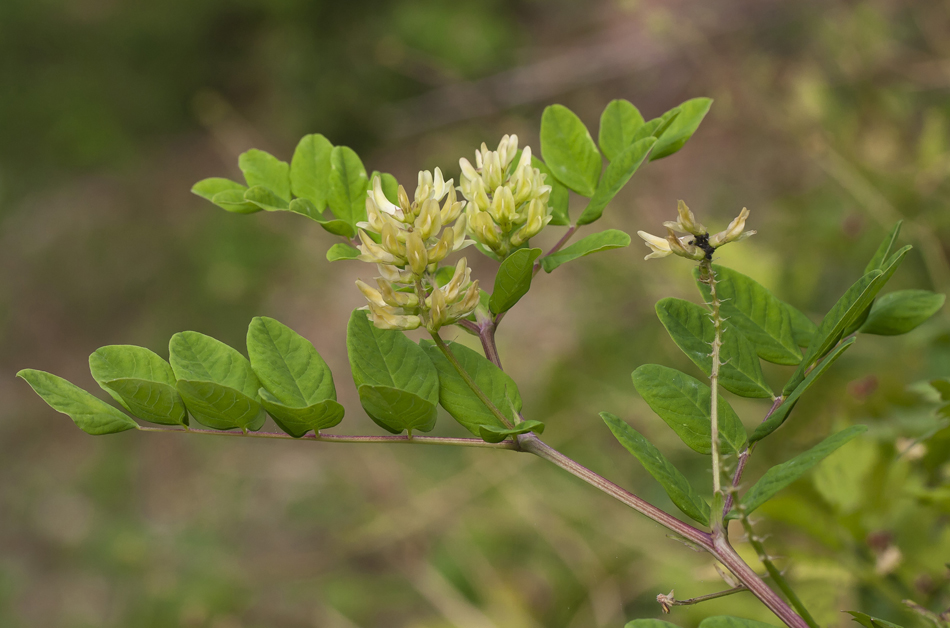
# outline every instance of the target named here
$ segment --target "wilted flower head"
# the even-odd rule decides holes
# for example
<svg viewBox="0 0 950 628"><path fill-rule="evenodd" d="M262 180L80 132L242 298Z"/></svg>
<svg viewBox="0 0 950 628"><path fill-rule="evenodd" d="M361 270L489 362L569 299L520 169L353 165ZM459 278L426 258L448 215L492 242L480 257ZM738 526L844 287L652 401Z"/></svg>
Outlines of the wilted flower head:
<svg viewBox="0 0 950 628"><path fill-rule="evenodd" d="M503 258L541 231L551 220L551 209L548 205L551 187L544 184L545 175L531 165L531 148L525 147L518 162L512 167L518 146L518 138L514 135L504 135L495 151L490 151L484 143L476 154L475 167L465 158L460 159L461 173L460 189L467 202L466 211L468 235Z"/></svg>
<svg viewBox="0 0 950 628"><path fill-rule="evenodd" d="M380 328L409 330L424 325L432 331L470 314L478 303L478 281L472 282L464 258L460 261L452 280L440 289L433 277L439 263L448 255L472 243L465 239L466 223L462 202L458 201L452 179L445 181L439 168L433 172L423 171L419 173L414 198L410 201L404 187L400 185L397 192L398 203L393 203L384 194L379 177L374 178L366 200L367 220L358 224L360 260L375 263L381 276L376 279L378 290L361 281L356 283L367 299L370 319Z"/></svg>
<svg viewBox="0 0 950 628"><path fill-rule="evenodd" d="M754 230L744 231L746 221L750 212L744 207L740 213L729 225L726 229L711 236L703 225L697 221L691 211L681 199L678 204L678 220L663 223L669 233L665 239L639 230L638 234L652 251L644 259L665 257L672 254L694 260L711 259L714 251L727 243L738 241L755 234ZM676 231L690 234L685 236L677 236Z"/></svg>

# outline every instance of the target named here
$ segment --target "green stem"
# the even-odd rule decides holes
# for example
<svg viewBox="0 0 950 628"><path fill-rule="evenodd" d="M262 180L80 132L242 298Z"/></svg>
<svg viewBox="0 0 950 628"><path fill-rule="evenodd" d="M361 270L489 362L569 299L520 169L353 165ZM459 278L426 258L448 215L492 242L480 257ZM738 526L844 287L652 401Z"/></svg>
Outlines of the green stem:
<svg viewBox="0 0 950 628"><path fill-rule="evenodd" d="M139 431L154 432L199 434L206 435L291 440L345 443L376 443L399 444L440 445L512 450L518 450L517 446L512 441L505 441L498 443L489 443L481 439L471 438L458 438L423 436L414 435L410 438L406 435L348 435L326 434L308 434L296 439L288 434L269 432L249 432L245 433L232 431L162 427L139 426Z"/></svg>
<svg viewBox="0 0 950 628"><path fill-rule="evenodd" d="M709 286L711 300L709 304L711 308L712 320L715 332L712 344L710 381L711 395L710 415L711 423L711 451L714 495L722 495L719 446L718 403L718 386L720 363L720 354L722 331L722 320L720 314L720 301L716 292L716 281L715 274L708 259L704 259L701 264L702 281Z"/></svg>
<svg viewBox="0 0 950 628"><path fill-rule="evenodd" d="M673 597L672 592L668 595L661 594L657 596L657 600L661 605L665 613L669 613L672 606L684 606L697 604L702 602L727 596L744 591L748 591L748 587L742 584L738 586L725 590L684 600L677 600Z"/></svg>
<svg viewBox="0 0 950 628"><path fill-rule="evenodd" d="M763 563L771 578L786 596L789 601L805 621L810 628L819 628L818 624L810 614L790 585L768 556L760 539L755 534L747 515L740 504L738 508L741 523L747 534L750 543L755 550L759 559Z"/></svg>
<svg viewBox="0 0 950 628"><path fill-rule="evenodd" d="M463 368L449 348L441 338L437 332L430 332L434 341L444 355L454 367L465 382L476 395L495 417L510 430L514 427L505 415L498 410L498 409L477 385L468 373Z"/></svg>

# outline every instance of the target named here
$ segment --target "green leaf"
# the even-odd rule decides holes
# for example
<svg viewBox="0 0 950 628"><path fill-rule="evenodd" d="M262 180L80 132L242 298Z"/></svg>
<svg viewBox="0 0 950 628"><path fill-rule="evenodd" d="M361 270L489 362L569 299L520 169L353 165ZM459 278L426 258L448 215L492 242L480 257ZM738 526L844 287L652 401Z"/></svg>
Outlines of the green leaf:
<svg viewBox="0 0 950 628"><path fill-rule="evenodd" d="M657 315L675 343L708 377L712 372L711 345L715 336L715 329L706 308L680 299L666 298L656 304ZM759 398L771 398L773 393L765 381L755 349L740 331L733 328L727 320L723 325L722 340L723 344L720 351L720 384L728 391L744 397Z"/></svg>
<svg viewBox="0 0 950 628"><path fill-rule="evenodd" d="M333 148L331 155L331 171L329 177L329 186L328 203L335 217L349 224L355 229L356 223L366 220L366 194L369 183L366 171L357 154L350 148L343 146L338 146Z"/></svg>
<svg viewBox="0 0 950 628"><path fill-rule="evenodd" d="M772 497L797 479L823 459L854 438L867 430L866 426L858 425L846 429L828 438L809 450L784 463L775 466L768 470L743 498L741 502L747 515L752 512Z"/></svg>
<svg viewBox="0 0 950 628"><path fill-rule="evenodd" d="M421 345L438 371L439 381L439 402L453 418L475 435L479 437L481 425L504 428L502 424L466 383L455 368L432 341L422 340ZM522 409L522 400L516 384L504 371L475 351L457 343L448 342L449 348L464 370L492 403L513 425L516 421L514 414Z"/></svg>
<svg viewBox="0 0 950 628"><path fill-rule="evenodd" d="M356 231L354 227L342 220L336 219L324 220L322 213L318 212L315 205L307 199L299 198L292 201L288 207L289 211L305 216L318 223L323 229L332 234L349 238L356 236Z"/></svg>
<svg viewBox="0 0 950 628"><path fill-rule="evenodd" d="M243 153L239 157L239 166L243 173L248 187L262 186L269 189L278 197L288 202L291 200L290 165L263 151L256 149L252 149Z"/></svg>
<svg viewBox="0 0 950 628"><path fill-rule="evenodd" d="M110 434L138 428L134 420L118 410L64 379L46 372L30 369L18 371L17 376L25 380L42 399L54 409L69 416L84 432L94 435Z"/></svg>
<svg viewBox="0 0 950 628"><path fill-rule="evenodd" d="M556 178L568 188L586 197L592 196L595 192L602 168L602 158L589 132L581 120L567 108L561 105L552 105L545 108L542 117L540 136L542 158Z"/></svg>
<svg viewBox="0 0 950 628"><path fill-rule="evenodd" d="M653 411L662 418L687 446L701 454L711 454L711 417L710 413L711 391L707 385L674 369L654 364L639 366L632 374L634 386ZM741 451L747 442L746 432L740 420L726 400L720 397L718 406L720 440L735 452Z"/></svg>
<svg viewBox="0 0 950 628"><path fill-rule="evenodd" d="M178 379L177 387L189 412L202 425L219 430L240 429L245 432L259 430L266 420L266 415L257 398L257 392L251 397L233 388L210 381Z"/></svg>
<svg viewBox="0 0 950 628"><path fill-rule="evenodd" d="M327 206L327 196L329 189L329 177L331 168L330 157L333 147L327 138L320 134L312 134L302 137L296 148L290 166L291 190L295 196L310 201L319 215Z"/></svg>
<svg viewBox="0 0 950 628"><path fill-rule="evenodd" d="M281 430L296 438L300 438L310 431L318 432L336 426L342 421L345 413L344 407L336 401L330 399L303 407L294 407L283 404L266 389L262 387L259 391L262 405Z"/></svg>
<svg viewBox="0 0 950 628"><path fill-rule="evenodd" d="M187 412L176 387L176 379L170 365L158 355L145 348L128 345L111 345L96 350L89 358L90 370L97 383L117 401L135 416L153 423L172 425L188 425Z"/></svg>
<svg viewBox="0 0 950 628"><path fill-rule="evenodd" d="M600 415L619 442L626 448L663 487L673 503L686 515L704 525L709 525L710 506L693 488L685 477L665 458L661 452L639 433L617 417L607 412L601 412Z"/></svg>
<svg viewBox="0 0 950 628"><path fill-rule="evenodd" d="M679 626L673 624L662 620L654 619L636 619L625 624L624 628L679 628Z"/></svg>
<svg viewBox="0 0 950 628"><path fill-rule="evenodd" d="M497 271L494 284L494 289L489 302L490 311L497 315L510 309L529 291L533 274L533 263L542 253L541 249L534 248L532 249L519 249L504 260Z"/></svg>
<svg viewBox="0 0 950 628"><path fill-rule="evenodd" d="M434 424L439 395L439 379L437 371L424 349L407 338L402 332L379 329L372 324L363 310L356 310L351 315L347 329L347 347L354 380L367 413L385 429L397 433L405 429L431 430ZM391 390L406 392L418 399L396 394ZM408 412L405 417L395 414L397 410ZM363 391L364 386L374 389Z"/></svg>
<svg viewBox="0 0 950 628"><path fill-rule="evenodd" d="M706 618L700 622L699 628L775 628L773 625L753 620L731 616L713 616Z"/></svg>
<svg viewBox="0 0 950 628"><path fill-rule="evenodd" d="M255 186L248 189L244 194L245 200L266 211L281 211L288 210L290 206L289 202L281 198L268 188L261 186Z"/></svg>
<svg viewBox="0 0 950 628"><path fill-rule="evenodd" d="M902 221L898 221L879 246L872 258L864 270L864 275L874 270L883 270L885 263L888 259L901 231Z"/></svg>
<svg viewBox="0 0 950 628"><path fill-rule="evenodd" d="M618 156L616 160L609 163L599 184L590 201L578 218L577 225L584 225L598 220L609 203L619 191L623 188L642 163L647 155L657 142L656 138L648 137L631 145Z"/></svg>
<svg viewBox="0 0 950 628"><path fill-rule="evenodd" d="M555 226L566 226L570 225L569 211L569 189L560 183L543 161L532 155L532 166L545 175L544 183L552 188L549 197L548 203L552 210L552 219L549 224ZM514 165L518 163L518 156L513 161Z"/></svg>
<svg viewBox="0 0 950 628"><path fill-rule="evenodd" d="M924 290L906 290L890 293L883 296L873 304L869 316L859 330L863 333L891 336L904 334L910 332L930 318L942 308L945 301L945 295L939 294Z"/></svg>
<svg viewBox="0 0 950 628"><path fill-rule="evenodd" d="M678 106L679 114L659 137L657 144L651 155L651 162L671 155L680 150L696 131L711 107L712 100L708 98L696 98L687 101Z"/></svg>
<svg viewBox="0 0 950 628"><path fill-rule="evenodd" d="M272 318L264 317L254 317L249 326L247 336L247 346L251 366L263 386L280 403L291 408L303 408L327 400L336 400L336 391L330 369L311 343L289 327Z"/></svg>
<svg viewBox="0 0 950 628"><path fill-rule="evenodd" d="M228 429L257 430L264 424L266 416L258 400L259 381L247 359L236 350L213 338L197 332L188 331L175 334L170 341L170 363L178 381L177 386L188 410L197 421L214 429Z"/></svg>
<svg viewBox="0 0 950 628"><path fill-rule="evenodd" d="M889 621L874 617L862 612L852 611L843 611L853 616L853 620L866 628L904 628L901 626Z"/></svg>
<svg viewBox="0 0 950 628"><path fill-rule="evenodd" d="M644 125L644 118L636 107L627 100L618 99L610 102L601 115L598 141L601 151L609 161L613 161L632 144L634 135L639 128Z"/></svg>
<svg viewBox="0 0 950 628"><path fill-rule="evenodd" d="M541 259L542 268L549 273L562 264L593 253L629 246L631 239L629 235L619 230L611 229L601 232L592 234L556 253L546 256Z"/></svg>
<svg viewBox="0 0 950 628"><path fill-rule="evenodd" d="M753 344L759 357L767 361L779 364L794 365L801 361L801 353L794 339L790 314L785 305L759 283L744 275L726 267L711 265L717 280L717 294L721 302L720 315L738 329ZM699 289L707 302L711 300L710 287L698 280L700 276L698 267L694 272Z"/></svg>
<svg viewBox="0 0 950 628"><path fill-rule="evenodd" d="M856 341L852 338L838 346L819 363L800 384L795 387L783 402L770 417L756 428L750 438L750 444L766 437L776 430L785 421L799 399L817 379L821 377L840 356L846 350Z"/></svg>
<svg viewBox="0 0 950 628"><path fill-rule="evenodd" d="M792 334L798 347L808 347L819 327L813 322L802 312L788 303L783 303L784 307L788 310L792 328Z"/></svg>
<svg viewBox="0 0 950 628"><path fill-rule="evenodd" d="M228 179L227 178L208 178L198 182L192 187L191 192L209 201L213 201L214 196L221 192L230 191L237 191L242 193L247 189L246 186Z"/></svg>
<svg viewBox="0 0 950 628"><path fill-rule="evenodd" d="M326 254L327 260L331 262L341 260L356 259L360 254L359 250L349 245L342 243L337 243L330 247Z"/></svg>
<svg viewBox="0 0 950 628"><path fill-rule="evenodd" d="M492 443L502 442L507 437L530 432L534 432L538 434L542 434L545 426L543 422L532 420L528 420L520 423L511 428L506 428L494 425L480 425L478 435L487 442Z"/></svg>
<svg viewBox="0 0 950 628"><path fill-rule="evenodd" d="M384 386L360 385L358 391L361 403L368 415L381 427L392 433L397 434L408 430L410 434L413 430L425 432L431 431L435 426L437 418L437 406L418 395L401 389Z"/></svg>
<svg viewBox="0 0 950 628"><path fill-rule="evenodd" d="M216 205L232 213L245 214L252 214L263 210L260 207L244 199L245 190L232 189L234 190L225 190L215 194L211 200Z"/></svg>

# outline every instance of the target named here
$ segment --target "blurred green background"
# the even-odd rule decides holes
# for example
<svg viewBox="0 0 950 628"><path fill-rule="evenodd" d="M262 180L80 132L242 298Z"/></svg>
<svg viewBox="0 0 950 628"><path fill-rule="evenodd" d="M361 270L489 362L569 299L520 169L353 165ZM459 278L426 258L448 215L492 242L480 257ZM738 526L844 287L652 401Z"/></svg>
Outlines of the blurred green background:
<svg viewBox="0 0 950 628"><path fill-rule="evenodd" d="M612 98L628 98L650 118L695 95L715 98L711 114L682 152L642 169L596 227L657 231L682 197L706 223L718 228L746 205L759 236L724 251L721 262L752 276L817 319L857 277L891 224L904 218L904 240L916 247L888 288L950 289L950 7L946 2L701 0L534 0L343 2L292 0L3 0L0 4L0 514L0 625L81 627L576 628L622 626L626 619L660 616L658 592L687 598L724 588L708 557L665 538L662 529L539 460L504 452L278 442L157 434L88 437L41 402L13 373L27 366L54 372L94 391L86 356L102 344L140 344L167 356L167 340L176 330L200 330L241 348L251 316L272 315L311 339L333 369L348 416L337 432L376 433L358 405L344 350L345 321L362 300L352 281L373 275L359 264L324 261L332 237L297 215L229 215L188 192L194 181L210 176L238 177L237 154L256 146L288 160L299 137L315 131L359 151L367 166L412 182L418 169L437 166L457 178L459 159L511 132L536 149L541 110L555 101L573 108L596 134L599 113ZM923 624L900 605L906 597L938 612L950 605L950 433L920 381L950 375L950 322L946 311L907 337L863 337L794 411L794 420L755 452L748 479L846 425L865 422L872 429L762 509L760 530L822 625L847 625L842 609L858 609L910 626ZM606 431L596 412L614 411L642 431L697 483L708 483L708 470L638 399L628 374L647 361L696 371L667 338L653 312L654 301L669 295L699 300L686 264L673 260L644 262L639 244L585 259L538 278L533 291L505 320L498 337L505 366L521 385L527 417L547 421L546 441L669 510L667 496ZM748 594L675 610L668 619L686 628L723 612L778 623ZM762 419L767 403L735 401L748 427ZM462 434L446 415L435 433ZM488 282L494 268L482 260L474 273ZM769 367L766 375L779 384L788 369Z"/></svg>

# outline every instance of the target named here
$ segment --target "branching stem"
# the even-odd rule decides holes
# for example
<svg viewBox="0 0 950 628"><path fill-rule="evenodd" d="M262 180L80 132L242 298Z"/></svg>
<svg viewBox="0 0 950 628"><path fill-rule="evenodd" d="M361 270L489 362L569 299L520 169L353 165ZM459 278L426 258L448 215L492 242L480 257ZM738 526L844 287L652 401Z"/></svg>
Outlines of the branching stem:
<svg viewBox="0 0 950 628"><path fill-rule="evenodd" d="M229 431L198 429L186 429L167 427L138 426L140 431L151 432L181 433L207 435L286 440L294 440L339 443L370 443L432 445L444 445L509 450L517 450L516 444L510 441L505 441L498 443L489 443L481 439L473 438L459 438L424 436L414 435L410 438L406 435L349 435L327 434L308 434L298 438L282 433L250 431L246 433L234 431Z"/></svg>

